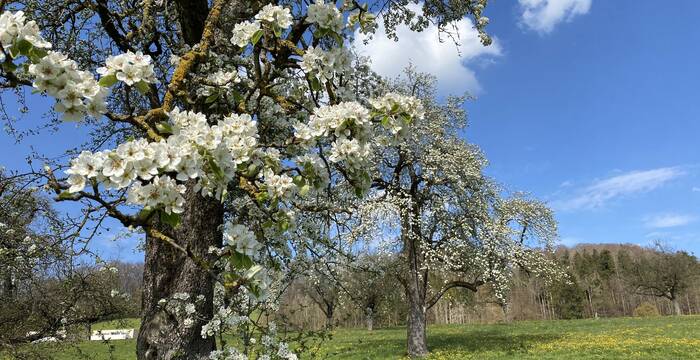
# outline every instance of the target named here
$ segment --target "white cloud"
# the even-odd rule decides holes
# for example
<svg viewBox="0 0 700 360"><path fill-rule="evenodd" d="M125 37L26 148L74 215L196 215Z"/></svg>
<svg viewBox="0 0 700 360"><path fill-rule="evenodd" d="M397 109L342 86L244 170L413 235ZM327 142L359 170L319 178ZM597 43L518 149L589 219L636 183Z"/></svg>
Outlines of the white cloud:
<svg viewBox="0 0 700 360"><path fill-rule="evenodd" d="M700 187L692 187L692 192L700 192Z"/></svg>
<svg viewBox="0 0 700 360"><path fill-rule="evenodd" d="M660 215L650 216L645 219L645 226L653 228L665 228L676 227L686 225L693 222L697 220L697 217L693 215L683 214L662 214Z"/></svg>
<svg viewBox="0 0 700 360"><path fill-rule="evenodd" d="M478 60L486 60L491 57L501 55L502 51L497 38L493 38L493 43L489 46L483 46L480 42L477 31L473 27L473 23L468 19L463 19L457 23L455 28L449 30L457 36L458 46L453 39L444 34L440 34L436 26L431 26L420 32L415 32L402 25L397 28L398 41L387 38L384 29L383 23L379 20L379 27L372 40L366 46L363 42L364 36L358 34L353 44L361 56L368 56L372 62L372 68L381 75L388 77L395 77L402 74L407 65L412 64L420 71L432 74L437 78L439 93L451 93L459 95L467 91L474 95L481 91L481 87L473 70L466 64L473 64Z"/></svg>
<svg viewBox="0 0 700 360"><path fill-rule="evenodd" d="M597 181L577 192L573 197L566 199L552 202L552 205L559 210L568 210L591 209L603 207L609 201L621 197L638 193L642 193L651 191L683 175L684 171L676 166L656 169L640 171L633 171L620 175Z"/></svg>
<svg viewBox="0 0 700 360"><path fill-rule="evenodd" d="M578 15L585 15L590 9L592 0L519 0L522 9L521 22L530 29L542 33L549 33L553 30L555 26L563 21L569 21Z"/></svg>

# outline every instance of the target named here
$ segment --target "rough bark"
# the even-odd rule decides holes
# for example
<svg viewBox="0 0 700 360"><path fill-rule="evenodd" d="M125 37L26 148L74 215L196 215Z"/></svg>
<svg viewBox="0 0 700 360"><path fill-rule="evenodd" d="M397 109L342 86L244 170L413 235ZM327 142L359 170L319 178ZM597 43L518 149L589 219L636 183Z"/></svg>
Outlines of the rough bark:
<svg viewBox="0 0 700 360"><path fill-rule="evenodd" d="M421 358L427 356L428 353L426 331L426 312L423 303L420 299L419 294L415 293L410 287L407 290L408 306L409 304L407 327L407 353L410 358Z"/></svg>
<svg viewBox="0 0 700 360"><path fill-rule="evenodd" d="M405 280L405 290L408 301L407 338L407 353L410 358L421 358L427 356L428 352L426 330L426 289L424 285L423 277L420 271L420 251L411 233L416 234L420 233L409 220L407 215L402 221L402 233L404 249L404 255L407 261L407 277Z"/></svg>
<svg viewBox="0 0 700 360"><path fill-rule="evenodd" d="M215 339L201 337L201 330L204 320L197 320L190 326L185 326L183 317L167 311L157 303L162 299L171 299L175 293L188 293L192 300L201 295L205 299L197 306L198 318L210 319L213 313L213 290L214 280L208 272L187 255L161 240L146 236L146 256L144 268L144 289L142 303L142 321L137 342L137 355L140 360L165 359L205 359L215 347ZM222 242L221 227L223 220L223 209L221 203L213 198L205 198L191 189L192 184L188 184L185 209L179 226L168 232L180 245L190 249L194 255L206 259L209 246L220 247Z"/></svg>

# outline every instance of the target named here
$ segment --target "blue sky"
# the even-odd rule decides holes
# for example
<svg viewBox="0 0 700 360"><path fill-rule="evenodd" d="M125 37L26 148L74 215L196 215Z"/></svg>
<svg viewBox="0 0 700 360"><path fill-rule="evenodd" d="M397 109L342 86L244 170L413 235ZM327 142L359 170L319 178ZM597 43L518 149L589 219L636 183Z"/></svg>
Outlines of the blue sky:
<svg viewBox="0 0 700 360"><path fill-rule="evenodd" d="M397 45L387 42L364 48L365 55L386 59L404 59L404 64L382 59L377 65L379 71L393 76L409 60L420 69L437 74L441 93L458 92L465 88L476 94L477 99L467 105L470 115L470 124L464 135L483 149L491 163L488 172L510 190L525 190L548 202L555 209L563 244L610 242L625 242L646 245L657 238L676 248L700 254L700 102L697 85L700 80L700 31L694 14L700 13L700 2L687 0L662 4L653 1L549 0L490 1L486 13L491 20L488 30L496 39L491 49L481 49L467 22L461 29L461 59L448 41L436 48L437 35L412 35L406 31Z"/></svg>
<svg viewBox="0 0 700 360"><path fill-rule="evenodd" d="M696 14L700 13L700 2L690 0L669 2L667 6L654 1L615 0L522 0L518 1L490 1L485 15L492 20L487 31L496 38L493 46L484 49L479 43L469 21L459 24L461 58L449 39L439 44L435 28L418 35L399 30L400 42L382 40L380 33L370 47L360 47L360 52L372 57L376 69L386 75L394 75L410 61L420 69L436 74L441 94L471 91L478 99L469 103L470 125L463 135L483 149L491 163L488 173L509 189L526 191L548 202L556 211L562 242L568 245L577 243L622 242L646 245L657 238L676 248L700 254L700 102L697 85L700 81L700 29L696 25ZM1 134L0 144L4 150L0 155L0 164L12 169L21 168L29 144L40 145L42 151L50 153L75 145L76 137L43 135L17 147L7 135ZM135 239L112 241L113 233L106 233L97 238L96 247L106 256L138 261L142 256L132 251ZM76 134L75 124L64 124L60 134ZM37 107L46 107L46 103L32 103L33 115ZM29 122L39 116L29 116L21 121Z"/></svg>

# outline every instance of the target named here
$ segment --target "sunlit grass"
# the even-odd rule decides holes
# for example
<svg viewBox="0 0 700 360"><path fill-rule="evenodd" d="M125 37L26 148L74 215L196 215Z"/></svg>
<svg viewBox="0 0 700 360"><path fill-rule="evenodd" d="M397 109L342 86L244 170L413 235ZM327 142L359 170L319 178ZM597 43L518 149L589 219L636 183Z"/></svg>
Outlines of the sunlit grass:
<svg viewBox="0 0 700 360"><path fill-rule="evenodd" d="M430 326L429 331L430 359L663 359L700 359L700 316L685 316L683 317L627 318L587 320L518 322L511 324L481 325L454 325ZM334 331L332 339L323 345L319 357L323 359L346 359L350 360L379 359L405 359L405 328L390 328L370 332L358 329L341 329ZM70 345L43 345L35 349L52 354L57 359L134 359L135 339L109 342L82 342ZM125 323L96 324L92 329L137 327L138 321L130 320Z"/></svg>

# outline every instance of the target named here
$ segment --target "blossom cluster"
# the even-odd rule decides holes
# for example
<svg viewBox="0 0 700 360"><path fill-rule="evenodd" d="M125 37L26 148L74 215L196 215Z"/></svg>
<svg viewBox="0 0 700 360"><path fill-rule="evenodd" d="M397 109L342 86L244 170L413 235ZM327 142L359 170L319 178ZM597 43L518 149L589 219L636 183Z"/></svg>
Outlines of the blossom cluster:
<svg viewBox="0 0 700 360"><path fill-rule="evenodd" d="M40 59L37 63L29 65L28 71L34 78L33 86L40 91L44 91L57 100L55 107L57 111L62 112L65 120L79 121L87 114L97 116L107 111L106 104L107 90L99 85L90 72L79 70L76 62L67 58L64 54L58 52L50 51L47 55Z"/></svg>
<svg viewBox="0 0 700 360"><path fill-rule="evenodd" d="M421 101L415 97L392 93L388 93L380 98L369 100L376 114L383 116L382 122L384 126L388 128L394 135L405 129L409 122L417 119L421 119L426 115Z"/></svg>
<svg viewBox="0 0 700 360"><path fill-rule="evenodd" d="M276 28L285 29L292 25L293 19L291 13L289 9L277 5L267 4L255 15L255 19L262 22L265 22Z"/></svg>
<svg viewBox="0 0 700 360"><path fill-rule="evenodd" d="M351 66L351 57L349 52L343 48L336 48L326 51L318 47L310 47L304 54L300 63L301 69L308 75L313 76L322 81L329 81L333 79L337 76L349 73Z"/></svg>
<svg viewBox="0 0 700 360"><path fill-rule="evenodd" d="M353 168L362 166L370 151L370 144L367 140L370 129L370 115L368 109L356 102L344 102L336 105L318 108L307 124L300 123L295 126L295 137L312 146L318 138L331 135L335 137L331 150L330 160L335 163L344 161Z"/></svg>
<svg viewBox="0 0 700 360"><path fill-rule="evenodd" d="M233 44L239 47L243 47L247 46L256 32L260 30L260 23L256 21L253 22L245 21L236 24L233 29L232 37L230 40Z"/></svg>
<svg viewBox="0 0 700 360"><path fill-rule="evenodd" d="M192 327L197 319L197 306L201 307L204 302L204 296L200 294L196 298L192 298L189 293L178 292L174 294L168 299L160 299L158 305L164 310L183 319L181 324L184 328L188 328Z"/></svg>
<svg viewBox="0 0 700 360"><path fill-rule="evenodd" d="M251 257L255 256L262 246L256 239L255 234L245 226L240 224L233 224L229 222L225 224L223 232L223 238L225 244L234 248L237 252Z"/></svg>
<svg viewBox="0 0 700 360"><path fill-rule="evenodd" d="M292 178L285 174L276 175L272 169L267 169L264 173L264 183L271 198L285 199L289 197L292 193L296 186L295 185Z"/></svg>
<svg viewBox="0 0 700 360"><path fill-rule="evenodd" d="M213 336L217 333L222 332L229 329L236 328L238 325L249 321L249 317L237 315L230 307L220 307L209 322L202 326L201 332L201 336L205 338Z"/></svg>
<svg viewBox="0 0 700 360"><path fill-rule="evenodd" d="M129 189L128 200L130 203L137 204L152 208L162 207L166 213L183 213L184 199L182 195L186 190L185 186L181 184L177 184L177 182L166 175L162 175L158 177L154 177L150 183L143 185L139 182L135 182Z"/></svg>
<svg viewBox="0 0 700 360"><path fill-rule="evenodd" d="M27 21L22 11L12 12L8 11L0 14L0 43L5 51L9 51L13 59L23 54L29 60L27 70L34 80L33 85L36 89L57 99L55 110L63 114L64 120L77 121L88 115L96 117L106 112L106 98L109 92L101 85L108 86L114 81L120 80L130 85L143 85L156 82L150 56L132 52L110 57L106 60L106 67L100 68L96 71L109 81L98 83L90 72L80 70L77 63L61 53L53 51L45 52L53 46L41 36L39 28L35 21ZM5 61L7 53L1 52L0 61Z"/></svg>
<svg viewBox="0 0 700 360"><path fill-rule="evenodd" d="M10 53L16 53L13 47L18 46L20 42L26 41L32 46L36 48L48 49L53 46L41 36L39 28L35 21L27 21L23 11L14 12L6 11L0 15L0 43L5 51L10 51ZM0 55L0 61L5 61L5 52Z"/></svg>
<svg viewBox="0 0 700 360"><path fill-rule="evenodd" d="M165 175L155 176L162 173L174 172L177 180L199 179L198 187L204 194L221 193L235 174L237 165L248 161L257 143L257 124L247 115L231 115L222 119L215 126L209 126L206 117L200 113L180 111L177 107L170 113L173 135L159 142L148 142L143 139L124 143L118 146L116 150L109 150L93 153L85 151L71 162L71 168L65 172L70 174L68 181L71 194L80 191L85 187L87 179L94 179L108 188L120 189L130 186L136 179L153 182L144 186L138 181L130 187L128 199L131 203L154 207L162 206L167 213L181 213L182 209L184 187Z"/></svg>
<svg viewBox="0 0 700 360"><path fill-rule="evenodd" d="M337 33L340 33L343 27L343 18L339 10L332 4L325 4L325 0L316 0L316 3L309 5L307 12L306 22L315 24L320 28L330 30Z"/></svg>
<svg viewBox="0 0 700 360"><path fill-rule="evenodd" d="M128 50L127 52L116 56L111 56L106 59L105 66L97 69L97 73L104 77L114 77L118 80L123 82L130 86L143 82L149 84L155 83L156 80L151 57L149 55L145 55L140 51L134 53Z"/></svg>
<svg viewBox="0 0 700 360"><path fill-rule="evenodd" d="M327 186L330 180L329 174L323 161L319 155L315 153L309 153L299 156L295 159L295 163L301 168L305 178L312 179L312 184L315 189L318 189ZM302 192L304 191L302 187Z"/></svg>

